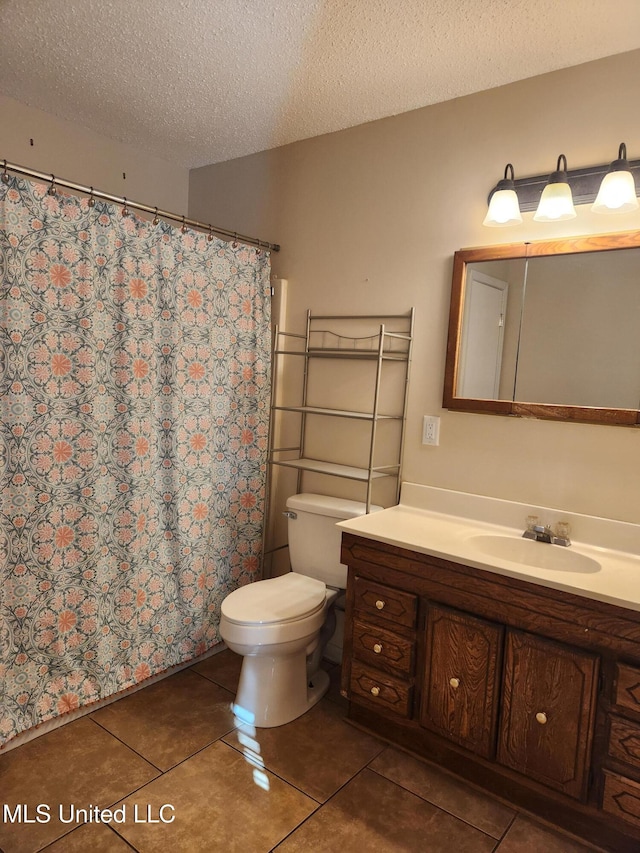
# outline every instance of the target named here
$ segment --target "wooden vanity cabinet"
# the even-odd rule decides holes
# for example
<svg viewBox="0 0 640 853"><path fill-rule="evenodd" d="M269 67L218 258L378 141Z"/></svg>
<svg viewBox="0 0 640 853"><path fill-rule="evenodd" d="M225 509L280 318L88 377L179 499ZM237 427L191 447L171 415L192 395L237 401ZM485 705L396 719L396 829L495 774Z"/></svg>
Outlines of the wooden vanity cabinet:
<svg viewBox="0 0 640 853"><path fill-rule="evenodd" d="M348 719L529 811L614 853L637 853L640 848L640 613L588 598L414 552L344 532L341 559L349 567L341 691L349 700Z"/></svg>

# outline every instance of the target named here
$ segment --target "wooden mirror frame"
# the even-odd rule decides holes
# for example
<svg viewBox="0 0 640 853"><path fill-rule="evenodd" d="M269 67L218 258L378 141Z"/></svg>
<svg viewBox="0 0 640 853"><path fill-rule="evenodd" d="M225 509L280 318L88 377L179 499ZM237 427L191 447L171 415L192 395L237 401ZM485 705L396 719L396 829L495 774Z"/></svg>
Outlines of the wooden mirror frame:
<svg viewBox="0 0 640 853"><path fill-rule="evenodd" d="M627 248L640 248L640 231L633 231L538 242L518 243L459 250L454 257L449 323L444 382L443 407L451 410L479 413L625 426L640 426L640 411L633 409L602 408L490 399L474 399L455 396L464 306L464 292L467 264L484 261L608 251Z"/></svg>

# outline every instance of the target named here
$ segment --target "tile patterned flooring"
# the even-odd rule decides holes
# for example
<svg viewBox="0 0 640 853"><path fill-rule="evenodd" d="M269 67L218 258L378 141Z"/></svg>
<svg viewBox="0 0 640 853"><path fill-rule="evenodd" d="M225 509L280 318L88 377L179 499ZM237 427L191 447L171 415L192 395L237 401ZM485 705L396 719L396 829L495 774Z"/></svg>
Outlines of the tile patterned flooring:
<svg viewBox="0 0 640 853"><path fill-rule="evenodd" d="M339 667L327 663L332 681L328 695L309 713L282 728L255 730L239 724L229 709L240 670L240 658L226 650L183 671L0 756L0 799L12 807L26 803L28 818L34 819L37 805L49 805L49 822L0 822L0 850L4 853L127 853L133 850L142 853L270 853L360 853L371 850L383 853L589 853L589 848L470 788L430 764L413 758L345 722L346 705L338 690ZM114 822L76 822L71 806L95 816L97 809L112 808Z"/></svg>

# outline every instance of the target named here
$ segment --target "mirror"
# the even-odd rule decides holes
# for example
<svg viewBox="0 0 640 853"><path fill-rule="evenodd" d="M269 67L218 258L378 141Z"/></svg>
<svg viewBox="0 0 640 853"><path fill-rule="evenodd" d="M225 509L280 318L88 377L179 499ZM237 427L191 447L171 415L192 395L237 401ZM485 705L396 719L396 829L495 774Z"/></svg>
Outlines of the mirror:
<svg viewBox="0 0 640 853"><path fill-rule="evenodd" d="M444 389L443 407L455 410L623 425L640 425L640 231L606 235L463 250L455 253Z"/></svg>

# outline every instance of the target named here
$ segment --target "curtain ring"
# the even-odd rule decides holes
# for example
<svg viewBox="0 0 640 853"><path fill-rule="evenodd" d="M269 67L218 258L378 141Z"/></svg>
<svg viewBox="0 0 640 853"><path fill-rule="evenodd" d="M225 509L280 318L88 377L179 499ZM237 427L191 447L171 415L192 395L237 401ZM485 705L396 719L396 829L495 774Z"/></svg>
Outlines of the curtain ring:
<svg viewBox="0 0 640 853"><path fill-rule="evenodd" d="M158 212L158 208L156 205L155 210L155 214L153 219L152 222L153 225L157 225L159 222Z"/></svg>
<svg viewBox="0 0 640 853"><path fill-rule="evenodd" d="M123 205L121 213L123 217L126 217L129 213L128 207L127 205L127 201L126 197L123 197Z"/></svg>
<svg viewBox="0 0 640 853"><path fill-rule="evenodd" d="M209 226L209 231L207 239L210 242L214 241L213 240L212 226L210 224Z"/></svg>
<svg viewBox="0 0 640 853"><path fill-rule="evenodd" d="M55 183L55 177L52 173L51 178L51 183L47 192L49 196L55 196L57 193L57 191Z"/></svg>
<svg viewBox="0 0 640 853"><path fill-rule="evenodd" d="M183 234L186 233L187 227L186 228L185 218L186 218L184 214L182 217L182 224L181 231Z"/></svg>
<svg viewBox="0 0 640 853"><path fill-rule="evenodd" d="M3 164L3 171L1 179L3 183L8 184L9 182L9 175L7 171L7 161L8 160L4 159Z"/></svg>
<svg viewBox="0 0 640 853"><path fill-rule="evenodd" d="M90 186L90 193L88 201L88 206L91 208L95 207L96 202L94 196L94 188Z"/></svg>
<svg viewBox="0 0 640 853"><path fill-rule="evenodd" d="M234 232L234 239L232 243L232 248L234 248L234 249L238 247L237 232Z"/></svg>
<svg viewBox="0 0 640 853"><path fill-rule="evenodd" d="M256 256L259 257L261 255L262 251L262 244L260 240L257 240L258 247L256 252Z"/></svg>

